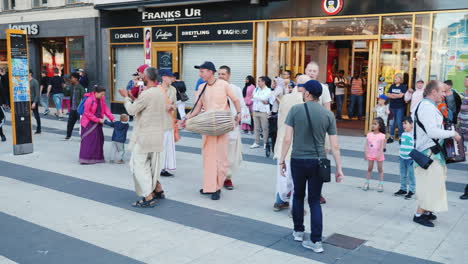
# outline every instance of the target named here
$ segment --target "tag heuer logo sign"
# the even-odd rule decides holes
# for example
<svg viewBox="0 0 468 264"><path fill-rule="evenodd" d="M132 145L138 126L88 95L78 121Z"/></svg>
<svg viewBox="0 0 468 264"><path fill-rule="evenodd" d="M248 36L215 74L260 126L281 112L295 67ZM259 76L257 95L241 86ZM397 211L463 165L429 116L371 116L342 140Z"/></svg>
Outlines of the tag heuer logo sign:
<svg viewBox="0 0 468 264"><path fill-rule="evenodd" d="M324 12L328 15L335 15L339 13L342 10L343 6L343 0L322 0L322 8Z"/></svg>

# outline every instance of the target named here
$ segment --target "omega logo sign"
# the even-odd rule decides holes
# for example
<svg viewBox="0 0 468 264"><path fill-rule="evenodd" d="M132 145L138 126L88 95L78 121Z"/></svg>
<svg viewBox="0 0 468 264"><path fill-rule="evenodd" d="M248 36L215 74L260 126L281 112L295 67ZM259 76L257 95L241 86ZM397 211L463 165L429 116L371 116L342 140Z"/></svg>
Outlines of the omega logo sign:
<svg viewBox="0 0 468 264"><path fill-rule="evenodd" d="M127 39L131 38L129 39L135 38L135 39L139 38L139 33L116 33L114 36L115 39Z"/></svg>
<svg viewBox="0 0 468 264"><path fill-rule="evenodd" d="M154 12L142 12L142 20L143 22L147 22L164 21L168 22L180 20L199 19L201 18L201 9L189 8L185 8L187 9L181 10L164 11Z"/></svg>
<svg viewBox="0 0 468 264"><path fill-rule="evenodd" d="M13 29L26 30L26 31L28 35L32 35L34 36L39 34L39 25L35 24L17 25L9 24L9 29Z"/></svg>

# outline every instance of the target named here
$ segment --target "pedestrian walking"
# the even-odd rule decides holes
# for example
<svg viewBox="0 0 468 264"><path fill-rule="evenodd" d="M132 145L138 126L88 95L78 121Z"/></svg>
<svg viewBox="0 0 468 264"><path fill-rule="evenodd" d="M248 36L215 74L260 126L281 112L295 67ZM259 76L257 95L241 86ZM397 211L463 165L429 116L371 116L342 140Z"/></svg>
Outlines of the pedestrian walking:
<svg viewBox="0 0 468 264"><path fill-rule="evenodd" d="M456 125L458 121L458 116L460 112L462 103L462 99L461 97L456 90L451 87L453 87L453 83L451 80L447 80L444 82L445 86L445 97L444 102L447 106L450 112L449 119L450 124L454 124Z"/></svg>
<svg viewBox="0 0 468 264"><path fill-rule="evenodd" d="M105 162L103 149L104 143L103 125L104 121L104 115L112 121L114 121L114 117L105 103L105 88L100 86L96 86L93 92L85 94L84 97L88 97L84 103L84 113L81 119L81 139L79 161L82 164L90 164L103 163Z"/></svg>
<svg viewBox="0 0 468 264"><path fill-rule="evenodd" d="M9 109L10 98L9 79L8 72L4 68L0 68L0 99L1 97L0 105L4 107L4 109Z"/></svg>
<svg viewBox="0 0 468 264"><path fill-rule="evenodd" d="M0 138L1 142L5 142L6 140L6 136L4 135L3 128L2 128L6 121L6 117L2 104L0 104Z"/></svg>
<svg viewBox="0 0 468 264"><path fill-rule="evenodd" d="M424 99L416 109L413 117L415 124L415 149L420 153L430 158L432 161L428 168L421 167L421 164L415 164L414 172L416 181L416 196L418 203L418 207L412 221L427 227L435 227L432 221L437 219L436 215L432 213L447 211L448 207L445 181L447 177L447 169L441 146L443 139L452 137L459 142L461 139L460 135L454 130L444 130L443 121L443 117L436 105L444 100L445 94L444 84L439 81L432 80L428 83L424 92Z"/></svg>
<svg viewBox="0 0 468 264"><path fill-rule="evenodd" d="M39 82L34 78L33 77L33 71L29 69L29 79L30 87L31 103L31 107L34 117L36 121L36 130L35 134L41 134L41 120L39 112L40 96L40 89Z"/></svg>
<svg viewBox="0 0 468 264"><path fill-rule="evenodd" d="M253 94L256 87L255 86L255 79L250 75L246 77L244 87L242 91L244 103L245 103L249 110L249 113L253 114ZM245 133L253 132L254 127L252 117L251 120L250 124L243 123L241 124L241 128L244 132Z"/></svg>
<svg viewBox="0 0 468 264"><path fill-rule="evenodd" d="M234 186L232 182L232 178L233 174L237 171L240 166L243 159L242 154L242 141L240 127L240 123L235 123L233 131L229 132L228 160L229 164L227 168L226 176L226 180L224 182L224 187L229 190L233 190ZM227 82L228 82L232 91L236 96L239 100L241 109L241 113L247 111L247 107L244 101L242 100L243 96L241 88L234 84L230 82L231 74L231 68L225 65L224 65L219 68L218 74L218 78ZM231 112L234 118L238 114L235 106L233 102L229 99L229 104Z"/></svg>
<svg viewBox="0 0 468 264"><path fill-rule="evenodd" d="M460 113L458 117L459 118L459 122L460 130L464 139L464 143L465 155L468 156L468 76L466 76L464 80L464 86L465 88L464 93L465 97L464 98L460 109ZM464 200L468 200L468 183L465 187L464 194L460 196L460 199Z"/></svg>
<svg viewBox="0 0 468 264"><path fill-rule="evenodd" d="M368 169L366 179L363 188L366 191L370 189L370 181L374 166L375 161L377 164L379 175L379 182L377 188L378 192L383 192L384 188L383 187L384 176L383 167L383 162L385 159L384 154L384 150L386 147L386 130L384 122L382 118L376 116L372 123L371 132L368 133L366 137L366 141L364 149L364 157L368 162Z"/></svg>
<svg viewBox="0 0 468 264"><path fill-rule="evenodd" d="M279 211L293 207L292 206L292 199L288 198L293 196L293 182L291 174L291 169L290 165L292 148L290 148L285 158L286 171L284 172L285 176L282 175L282 167L280 163L283 142L286 131L286 126L285 121L289 112L293 106L303 103L303 90L304 92L303 84L311 79L306 75L303 75L295 79L297 80L297 87L293 89L292 93L285 95L282 100L279 106L278 117L278 127L277 142L274 153L274 159L277 159L277 176L276 187L275 202L273 206L273 211Z"/></svg>
<svg viewBox="0 0 468 264"><path fill-rule="evenodd" d="M129 116L123 113L120 117L120 121L112 122L105 120L104 124L114 128L112 136L112 150L110 159L110 163L124 164L125 147L125 143L127 138L127 134L129 127L128 120L129 122Z"/></svg>
<svg viewBox="0 0 468 264"><path fill-rule="evenodd" d="M86 92L89 87L89 80L87 74L84 69L79 69L78 72L80 77L79 78L79 82L82 87L85 88Z"/></svg>
<svg viewBox="0 0 468 264"><path fill-rule="evenodd" d="M44 110L43 115L45 116L49 114L50 113L49 106L49 99L47 91L49 83L49 78L46 71L42 71L41 73L40 86L40 99L41 99L40 103L43 108L44 106Z"/></svg>
<svg viewBox="0 0 468 264"><path fill-rule="evenodd" d="M394 78L394 83L389 88L387 92L387 96L390 100L390 111L393 117L393 121L392 125L390 129L390 136L387 141L388 144L393 143L395 139L395 128L398 127L398 133L399 139L404 131L402 123L402 119L404 115L404 112L406 108L406 104L404 98L405 94L408 90L406 85L403 82L403 76L401 73L397 73Z"/></svg>
<svg viewBox="0 0 468 264"><path fill-rule="evenodd" d="M161 176L170 177L175 175L173 173L176 169L176 158L174 128L176 106L175 106L177 99L176 100L177 90L172 86L173 74L170 70L163 69L159 71L162 81L161 85L159 87L163 92L165 96L165 102L166 106L170 109L166 115L168 116L164 120L163 124L164 132L164 143L162 157L163 164L162 169L160 173Z"/></svg>
<svg viewBox="0 0 468 264"><path fill-rule="evenodd" d="M413 123L412 118L408 116L403 118L403 126L405 131L402 135L400 142L399 156L400 168L400 189L393 195L398 196L405 196L405 199L411 199L416 192L414 172L414 166L413 159L408 155L414 148Z"/></svg>
<svg viewBox="0 0 468 264"><path fill-rule="evenodd" d="M66 135L65 140L69 140L71 138L74 127L76 122L80 120L80 115L78 112L78 107L83 98L85 94L85 89L79 82L79 77L80 77L78 73L75 72L71 74L70 85L66 87L63 94L70 97L70 108L69 115L67 123L67 131Z"/></svg>
<svg viewBox="0 0 468 264"><path fill-rule="evenodd" d="M253 114L255 134L255 142L249 147L252 149L260 147L260 133L264 134L263 135L263 145L265 150L269 133L268 118L271 112L270 103L270 99L272 94L271 85L271 79L266 76L260 76L257 81L258 87L254 91L252 101L253 99Z"/></svg>
<svg viewBox="0 0 468 264"><path fill-rule="evenodd" d="M69 90L71 85L71 75L63 75L64 83L63 95L64 94L62 101L62 107L63 109L67 109L67 115L71 114L70 113L70 97L66 92L66 90Z"/></svg>
<svg viewBox="0 0 468 264"><path fill-rule="evenodd" d="M197 115L203 110L207 112L212 111L229 111L228 97L236 107L236 115L235 122L239 122L241 112L240 101L233 92L228 82L215 78L216 68L212 62L207 61L194 68L199 69L199 75L205 83L200 85L196 95L197 99L200 98L199 102L193 110L193 111L186 115L186 119L182 121L181 125L185 128L185 121ZM200 193L210 195L212 200L219 200L222 186L223 188L226 177L227 169L229 165L228 156L229 134L217 136L213 136L203 135L202 149L204 173L203 180L203 189L200 190Z"/></svg>
<svg viewBox="0 0 468 264"><path fill-rule="evenodd" d="M178 72L175 72L173 78L172 86L176 89L177 93L177 98L176 105L179 115L180 119L184 118L186 114L185 109L185 103L189 98L186 93L187 90L186 85L184 81L180 80L180 76Z"/></svg>
<svg viewBox="0 0 468 264"><path fill-rule="evenodd" d="M57 119L62 120L63 116L62 104L63 96L64 98L63 89L65 84L64 79L60 76L60 72L58 68L54 68L54 76L49 79L49 83L47 92L47 96L48 98L51 94L52 95L53 101L56 108L56 112L55 115Z"/></svg>
<svg viewBox="0 0 468 264"><path fill-rule="evenodd" d="M302 241L303 246L318 253L323 252L322 241L323 220L320 201L322 185L325 179L331 176L324 165L330 162L326 157L324 146L327 132L330 138L336 165L336 181L340 182L343 178L338 140L336 133L336 122L333 113L318 103L319 98L322 93L322 86L317 80L310 80L304 84L303 98L306 103L293 106L289 112L285 121L286 127L286 131L283 143L280 164L283 177L287 169L285 161L289 149L292 143L291 162L291 171L294 184L293 207L293 218L294 226L293 237L295 241ZM310 240L304 241L304 234L305 228L303 224L304 218L304 202L306 187L308 190L308 201L310 210L311 232Z"/></svg>
<svg viewBox="0 0 468 264"><path fill-rule="evenodd" d="M168 111L163 90L158 87L158 76L157 69L153 67L146 67L142 75L147 88L140 95L138 99L133 99L129 97L129 92L125 89L119 90L120 95L126 99L124 105L127 112L131 115L135 116L135 124L133 132L130 139L129 148L132 152L129 164L131 172L133 176L136 194L142 198L131 205L140 208L154 207L156 200L164 198L164 192L159 180L161 170L164 134L164 129L161 125L168 116Z"/></svg>

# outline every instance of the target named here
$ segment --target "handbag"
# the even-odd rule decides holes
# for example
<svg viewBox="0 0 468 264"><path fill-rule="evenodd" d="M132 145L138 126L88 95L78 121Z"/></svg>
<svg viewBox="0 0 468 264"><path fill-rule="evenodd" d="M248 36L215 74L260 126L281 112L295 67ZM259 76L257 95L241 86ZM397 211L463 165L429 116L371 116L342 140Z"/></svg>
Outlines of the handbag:
<svg viewBox="0 0 468 264"><path fill-rule="evenodd" d="M248 108L243 108L241 112L241 124L244 124L251 125L251 116L250 112Z"/></svg>
<svg viewBox="0 0 468 264"><path fill-rule="evenodd" d="M329 159L325 158L319 158L318 161L319 162L318 167L318 176L323 180L321 181L325 183L331 181L331 164ZM313 132L313 128L310 116L307 105L307 103L304 103L304 107L306 112L308 124ZM314 141L315 150L319 156L319 152L317 146L318 141L317 143L312 135L312 137Z"/></svg>
<svg viewBox="0 0 468 264"><path fill-rule="evenodd" d="M181 101L184 102L188 101L189 99L188 95L184 92L180 92L178 91Z"/></svg>
<svg viewBox="0 0 468 264"><path fill-rule="evenodd" d="M423 124L419 121L418 114L419 107L421 103L419 103L415 111L415 121L418 125L414 127L413 135L414 139L414 148L409 154L409 155L420 167L424 169L428 169L433 162L433 160L432 159L416 149L416 138L417 138L416 134L417 126L419 126L420 126L423 131L427 134L427 133ZM432 148L431 149L432 151L431 156L433 152L434 153L437 154L441 150L437 151L438 145L440 148L440 146L437 140L432 139L436 145Z"/></svg>

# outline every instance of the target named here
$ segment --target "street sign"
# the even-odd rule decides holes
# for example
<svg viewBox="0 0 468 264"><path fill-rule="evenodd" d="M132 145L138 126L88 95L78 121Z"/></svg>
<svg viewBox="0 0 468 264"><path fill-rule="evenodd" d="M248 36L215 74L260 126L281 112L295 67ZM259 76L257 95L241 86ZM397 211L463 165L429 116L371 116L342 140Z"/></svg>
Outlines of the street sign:
<svg viewBox="0 0 468 264"><path fill-rule="evenodd" d="M27 35L24 30L10 29L6 29L7 43L7 51L10 87L10 103L12 119L12 127L13 149L14 155L28 154L33 152L31 112L31 101L29 87L29 81L28 77L29 73Z"/></svg>

